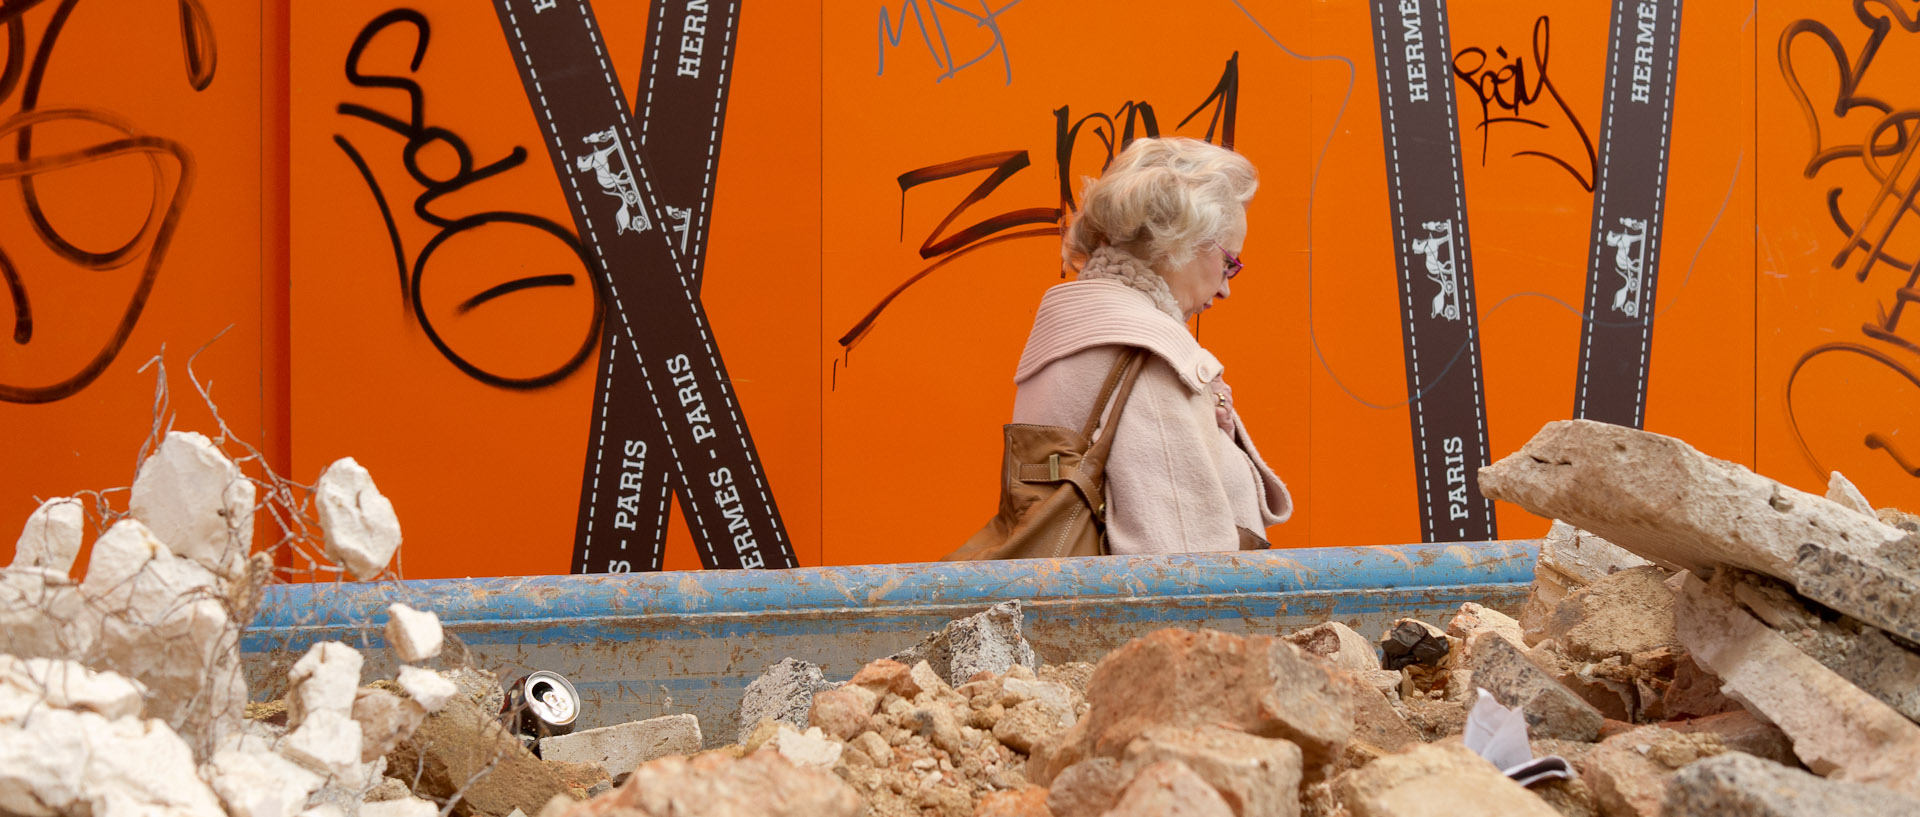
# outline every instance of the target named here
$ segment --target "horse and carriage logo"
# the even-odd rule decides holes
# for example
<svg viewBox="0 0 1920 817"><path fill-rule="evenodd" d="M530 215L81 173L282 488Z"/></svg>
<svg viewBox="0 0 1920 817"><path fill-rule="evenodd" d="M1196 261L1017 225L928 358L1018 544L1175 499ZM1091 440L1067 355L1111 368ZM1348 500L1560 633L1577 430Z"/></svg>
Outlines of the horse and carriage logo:
<svg viewBox="0 0 1920 817"><path fill-rule="evenodd" d="M1623 285L1615 294L1611 307L1630 317L1638 317L1640 309L1640 295L1643 278L1646 241L1647 220L1621 216L1619 221L1622 228L1620 232L1608 231L1604 238L1606 244L1615 248L1615 271L1623 278Z"/></svg>
<svg viewBox="0 0 1920 817"><path fill-rule="evenodd" d="M1461 318L1460 300L1452 226L1450 221L1424 221L1423 226L1428 233L1427 237L1414 239L1411 243L1411 252L1423 257L1428 278L1440 286L1434 297L1429 317L1442 317L1455 322Z"/></svg>
<svg viewBox="0 0 1920 817"><path fill-rule="evenodd" d="M593 147L589 153L575 157L578 171L593 173L602 192L617 199L621 203L615 214L616 234L648 231L652 225L642 200L640 188L635 181L632 165L614 127L584 136L582 141ZM668 219L678 223L670 228L679 233L679 249L681 253L687 252L692 215L691 209L666 206L665 211Z"/></svg>
<svg viewBox="0 0 1920 817"><path fill-rule="evenodd" d="M576 168L583 172L592 171L602 192L619 200L619 209L615 212L616 234L623 234L628 231L645 232L652 226L643 203L640 190L634 179L633 167L614 127L584 136L582 141L593 146L589 153L576 157ZM617 160L619 166L616 171L614 164Z"/></svg>

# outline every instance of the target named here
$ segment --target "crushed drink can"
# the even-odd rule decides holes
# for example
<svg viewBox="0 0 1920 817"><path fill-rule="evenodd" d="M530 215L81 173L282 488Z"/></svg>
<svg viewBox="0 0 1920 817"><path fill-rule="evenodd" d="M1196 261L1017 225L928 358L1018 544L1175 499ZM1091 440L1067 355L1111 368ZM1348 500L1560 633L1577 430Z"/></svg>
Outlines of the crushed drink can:
<svg viewBox="0 0 1920 817"><path fill-rule="evenodd" d="M573 685L561 675L548 671L536 671L521 678L510 686L505 697L503 713L512 719L508 722L517 733L535 739L570 733L575 726L581 707L580 699Z"/></svg>

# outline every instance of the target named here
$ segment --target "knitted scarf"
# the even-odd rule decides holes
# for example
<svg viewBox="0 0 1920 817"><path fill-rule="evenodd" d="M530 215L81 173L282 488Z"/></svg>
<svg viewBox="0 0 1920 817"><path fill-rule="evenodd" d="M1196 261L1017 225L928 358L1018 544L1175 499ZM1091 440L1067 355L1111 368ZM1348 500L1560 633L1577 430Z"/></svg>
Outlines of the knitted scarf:
<svg viewBox="0 0 1920 817"><path fill-rule="evenodd" d="M1159 310L1184 324L1185 319L1177 302L1165 280L1139 259L1119 249L1109 246L1102 246L1093 252L1078 273L1079 280L1109 280L1119 282L1148 296Z"/></svg>

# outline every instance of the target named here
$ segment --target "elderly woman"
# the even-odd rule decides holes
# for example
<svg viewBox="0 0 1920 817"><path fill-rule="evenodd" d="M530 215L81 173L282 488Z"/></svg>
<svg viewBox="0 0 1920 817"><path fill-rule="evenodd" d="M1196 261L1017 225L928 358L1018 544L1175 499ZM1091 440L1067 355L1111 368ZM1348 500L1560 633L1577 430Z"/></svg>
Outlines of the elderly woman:
<svg viewBox="0 0 1920 817"><path fill-rule="evenodd" d="M1063 259L1078 279L1051 287L1042 299L1016 373L1018 388L1011 422L1080 428L1121 352L1133 347L1150 353L1119 419L1106 467L1106 546L1115 554L1217 551L1265 548L1265 528L1288 520L1292 507L1287 488L1261 458L1233 405L1220 362L1197 342L1185 323L1230 294L1231 281L1244 267L1238 257L1247 233L1246 207L1259 183L1250 161L1226 148L1186 138L1137 139L1112 162L1103 177L1086 185L1080 210L1063 239Z"/></svg>

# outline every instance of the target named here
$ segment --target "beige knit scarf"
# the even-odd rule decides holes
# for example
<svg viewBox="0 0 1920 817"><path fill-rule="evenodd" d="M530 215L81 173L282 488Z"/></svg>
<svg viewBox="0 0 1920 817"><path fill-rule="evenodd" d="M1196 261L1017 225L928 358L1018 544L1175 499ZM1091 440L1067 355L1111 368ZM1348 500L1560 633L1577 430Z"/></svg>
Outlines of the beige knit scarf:
<svg viewBox="0 0 1920 817"><path fill-rule="evenodd" d="M1186 322L1178 303L1165 280L1142 261L1122 250L1109 246L1102 246L1093 252L1078 273L1079 280L1110 280L1124 284L1147 295L1158 309L1178 321Z"/></svg>

